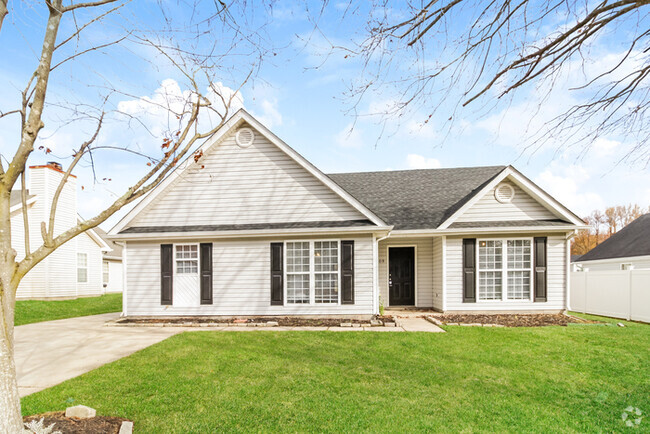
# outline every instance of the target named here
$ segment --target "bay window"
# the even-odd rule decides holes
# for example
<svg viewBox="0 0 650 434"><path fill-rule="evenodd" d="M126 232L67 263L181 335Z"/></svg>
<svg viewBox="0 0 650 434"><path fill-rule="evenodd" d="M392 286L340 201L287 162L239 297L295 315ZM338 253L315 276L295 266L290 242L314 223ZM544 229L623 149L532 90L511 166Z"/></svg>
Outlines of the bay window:
<svg viewBox="0 0 650 434"><path fill-rule="evenodd" d="M339 266L339 241L297 241L285 243L286 273L286 303L291 304L335 304L339 302L339 283L340 279Z"/></svg>
<svg viewBox="0 0 650 434"><path fill-rule="evenodd" d="M530 239L504 239L500 240L479 240L478 245L478 299L482 301L501 300L531 300L532 252L532 243Z"/></svg>

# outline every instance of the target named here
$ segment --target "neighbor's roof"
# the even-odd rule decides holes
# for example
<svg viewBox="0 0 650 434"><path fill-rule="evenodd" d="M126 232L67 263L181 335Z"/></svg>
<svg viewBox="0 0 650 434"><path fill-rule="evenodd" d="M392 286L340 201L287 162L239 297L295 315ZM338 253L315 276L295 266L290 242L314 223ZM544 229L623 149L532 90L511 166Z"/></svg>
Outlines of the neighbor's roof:
<svg viewBox="0 0 650 434"><path fill-rule="evenodd" d="M604 259L640 256L646 256L650 255L650 213L639 217L631 223L613 235L602 243L579 258L579 262Z"/></svg>
<svg viewBox="0 0 650 434"><path fill-rule="evenodd" d="M106 259L117 259L122 260L122 253L123 247L107 238L107 233L99 227L95 227L94 230L97 234L97 235L101 237L112 250L108 252L103 252L103 257Z"/></svg>
<svg viewBox="0 0 650 434"><path fill-rule="evenodd" d="M21 203L21 190L12 190L10 194L10 207L12 207ZM27 188L26 192L27 194L26 199L28 200L33 197L35 197L35 195L31 195L29 194L29 190Z"/></svg>
<svg viewBox="0 0 650 434"><path fill-rule="evenodd" d="M495 177L504 170L506 166L478 167L410 170L329 174L329 177L388 224L399 230L436 228L474 196Z"/></svg>

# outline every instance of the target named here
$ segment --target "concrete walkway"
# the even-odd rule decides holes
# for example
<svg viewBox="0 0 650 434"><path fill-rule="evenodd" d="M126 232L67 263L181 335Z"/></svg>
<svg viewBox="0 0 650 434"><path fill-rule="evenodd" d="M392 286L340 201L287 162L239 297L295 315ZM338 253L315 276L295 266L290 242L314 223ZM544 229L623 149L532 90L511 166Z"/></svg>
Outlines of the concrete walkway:
<svg viewBox="0 0 650 434"><path fill-rule="evenodd" d="M113 361L117 360L165 339L184 330L180 328L121 328L104 326L105 322L118 318L120 313L105 314L51 321L19 326L15 330L15 353L19 391L21 397L55 385Z"/></svg>
<svg viewBox="0 0 650 434"><path fill-rule="evenodd" d="M381 332L445 332L440 328L422 318L399 318L397 327L242 327L238 326L220 327L145 327L119 326L107 327L105 323L116 320L119 316L119 312L99 315L74 318L18 326L15 330L15 354L20 397L48 388L131 354L183 331L323 331L346 332L362 331Z"/></svg>

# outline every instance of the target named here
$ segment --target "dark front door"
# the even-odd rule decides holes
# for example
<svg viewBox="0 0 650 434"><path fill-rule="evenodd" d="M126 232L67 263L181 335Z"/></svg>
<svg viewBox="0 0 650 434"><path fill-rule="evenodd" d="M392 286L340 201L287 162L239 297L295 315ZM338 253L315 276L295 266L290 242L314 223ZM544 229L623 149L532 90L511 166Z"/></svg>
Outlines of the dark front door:
<svg viewBox="0 0 650 434"><path fill-rule="evenodd" d="M389 250L389 305L394 306L406 306L415 304L415 247L391 247Z"/></svg>

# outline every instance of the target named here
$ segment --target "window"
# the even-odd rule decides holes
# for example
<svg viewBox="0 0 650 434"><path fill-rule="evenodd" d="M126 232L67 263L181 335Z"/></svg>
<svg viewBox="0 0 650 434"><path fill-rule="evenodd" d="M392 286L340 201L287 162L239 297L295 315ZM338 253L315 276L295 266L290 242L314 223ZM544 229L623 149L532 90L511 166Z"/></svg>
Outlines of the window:
<svg viewBox="0 0 650 434"><path fill-rule="evenodd" d="M194 244L189 245L175 245L176 252L175 254L176 266L176 274L198 274L198 245Z"/></svg>
<svg viewBox="0 0 650 434"><path fill-rule="evenodd" d="M478 298L485 301L494 300L531 300L532 252L532 243L530 239L518 239L514 240L480 240L478 252Z"/></svg>
<svg viewBox="0 0 650 434"><path fill-rule="evenodd" d="M77 283L87 283L88 279L88 268L87 253L77 253Z"/></svg>
<svg viewBox="0 0 650 434"><path fill-rule="evenodd" d="M315 292L315 303L338 303L338 279L339 262L338 255L338 241L320 241L314 243L314 270Z"/></svg>
<svg viewBox="0 0 650 434"><path fill-rule="evenodd" d="M481 241L479 244L479 297L480 300L502 300L502 241Z"/></svg>
<svg viewBox="0 0 650 434"><path fill-rule="evenodd" d="M310 242L286 242L287 280L287 303L294 304L304 304L310 302Z"/></svg>
<svg viewBox="0 0 650 434"><path fill-rule="evenodd" d="M105 283L105 284L109 282L109 262L107 261L103 261L103 270L102 268L103 274L103 283Z"/></svg>
<svg viewBox="0 0 650 434"><path fill-rule="evenodd" d="M531 296L531 277L532 255L531 244L530 240L507 240L507 247L508 291L507 298L514 300L528 300Z"/></svg>
<svg viewBox="0 0 650 434"><path fill-rule="evenodd" d="M339 241L301 241L285 243L286 253L286 300L288 304L310 304L339 303Z"/></svg>

